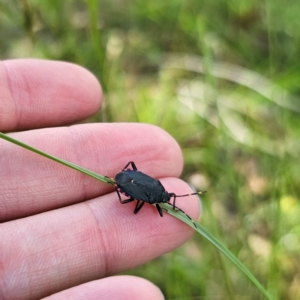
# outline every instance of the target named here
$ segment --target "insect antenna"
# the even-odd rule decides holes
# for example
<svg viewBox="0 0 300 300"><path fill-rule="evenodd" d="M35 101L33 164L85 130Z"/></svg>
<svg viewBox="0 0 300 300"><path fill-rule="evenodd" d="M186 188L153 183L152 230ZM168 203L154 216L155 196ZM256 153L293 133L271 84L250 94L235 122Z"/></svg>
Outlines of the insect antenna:
<svg viewBox="0 0 300 300"><path fill-rule="evenodd" d="M185 197L191 195L200 195L205 193L208 191L198 191L200 192L191 193L191 194L177 195L172 193L172 196L181 197Z"/></svg>
<svg viewBox="0 0 300 300"><path fill-rule="evenodd" d="M176 208L176 198L179 197L184 197L192 195L200 195L206 193L206 191L198 191L200 192L190 193L192 194L177 195L174 193L169 193L169 196L174 198L173 201L173 207L175 211Z"/></svg>

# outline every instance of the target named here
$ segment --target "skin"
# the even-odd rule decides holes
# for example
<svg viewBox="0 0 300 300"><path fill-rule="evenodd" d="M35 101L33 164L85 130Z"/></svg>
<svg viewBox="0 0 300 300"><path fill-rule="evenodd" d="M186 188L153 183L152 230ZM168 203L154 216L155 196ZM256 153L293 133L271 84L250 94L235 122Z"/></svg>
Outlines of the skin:
<svg viewBox="0 0 300 300"><path fill-rule="evenodd" d="M165 213L163 218L159 217L155 207L145 204L137 216L133 214L135 202L121 205L112 187L87 176L0 139L0 299L39 299L48 295L47 299L164 299L159 289L147 280L132 276L112 276L119 272L127 270L145 263L180 246L191 236L193 230L183 223ZM133 160L139 169L153 177L160 178L167 191L182 194L193 192L187 184L177 178L180 174L183 166L182 154L176 140L159 128L148 124L114 123L85 124L63 127L86 118L98 110L102 102L102 93L100 85L92 74L81 67L68 63L27 59L29 60L12 60L0 62L0 131L9 132L15 138L44 151L104 175L112 177L124 167L128 161ZM195 219L199 214L199 204L195 196L178 199L177 205Z"/></svg>

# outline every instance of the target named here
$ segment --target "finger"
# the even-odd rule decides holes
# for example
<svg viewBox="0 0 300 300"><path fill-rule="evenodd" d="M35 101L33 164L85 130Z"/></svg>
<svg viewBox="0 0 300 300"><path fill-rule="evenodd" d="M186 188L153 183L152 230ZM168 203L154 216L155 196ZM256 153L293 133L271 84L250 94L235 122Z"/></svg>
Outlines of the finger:
<svg viewBox="0 0 300 300"><path fill-rule="evenodd" d="M4 132L51 126L58 126L64 124L68 124L85 118L96 112L100 106L102 95L101 88L95 77L88 71L76 65L63 62L37 60L35 59L20 59L18 60L9 60L0 62L0 88L1 92L0 97L0 131Z"/></svg>
<svg viewBox="0 0 300 300"><path fill-rule="evenodd" d="M160 290L153 284L147 280L138 277L132 276L115 276L102 279L83 284L55 294L43 299L44 300L66 300L64 299L81 300L83 299L88 300L102 300L112 299L116 300L120 299L125 300L163 300L164 298Z"/></svg>
<svg viewBox="0 0 300 300"><path fill-rule="evenodd" d="M2 224L0 228L0 256L1 266L0 270L1 286L0 290L7 299L33 299L45 296L77 285L86 282L117 273L140 265L178 247L190 237L193 230L182 222L165 213L162 219L154 206L146 204L137 215L133 214L135 204L131 202L122 206L117 199L116 192L92 200L56 210ZM193 217L196 218L199 212L198 202L194 196L178 199L177 205ZM167 190L183 194L191 192L190 186L178 179L167 178L162 181Z"/></svg>
<svg viewBox="0 0 300 300"><path fill-rule="evenodd" d="M123 168L128 161L134 160L141 171L155 177L178 176L182 169L182 156L180 148L174 139L164 131L152 125L128 123L122 124L91 124L79 125L68 128L56 128L35 130L14 134L13 137L41 150L103 175L112 177ZM112 190L112 187L97 180L19 147L6 141L0 140L0 222L26 216L72 204L92 198Z"/></svg>

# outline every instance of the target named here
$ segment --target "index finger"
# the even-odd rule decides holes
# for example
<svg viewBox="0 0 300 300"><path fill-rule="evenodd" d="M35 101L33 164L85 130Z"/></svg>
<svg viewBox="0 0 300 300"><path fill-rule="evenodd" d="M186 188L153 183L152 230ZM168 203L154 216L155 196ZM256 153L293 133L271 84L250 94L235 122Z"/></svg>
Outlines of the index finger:
<svg viewBox="0 0 300 300"><path fill-rule="evenodd" d="M100 106L102 98L102 93L100 85L94 75L82 67L69 63L63 62L39 60L35 59L18 59L16 60L9 60L0 62L0 128L3 132L45 127L67 124L86 118L96 112Z"/></svg>

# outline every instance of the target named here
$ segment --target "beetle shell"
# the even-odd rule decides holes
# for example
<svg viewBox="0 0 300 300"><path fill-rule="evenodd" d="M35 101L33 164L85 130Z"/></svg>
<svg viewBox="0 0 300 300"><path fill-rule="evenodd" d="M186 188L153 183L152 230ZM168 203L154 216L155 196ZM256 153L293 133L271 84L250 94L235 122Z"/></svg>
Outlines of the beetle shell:
<svg viewBox="0 0 300 300"><path fill-rule="evenodd" d="M117 189L123 194L134 199L138 200L152 204L166 202L170 202L170 197L168 193L163 186L160 181L145 174L139 171L135 170L126 169L116 175L115 180L115 184Z"/></svg>

